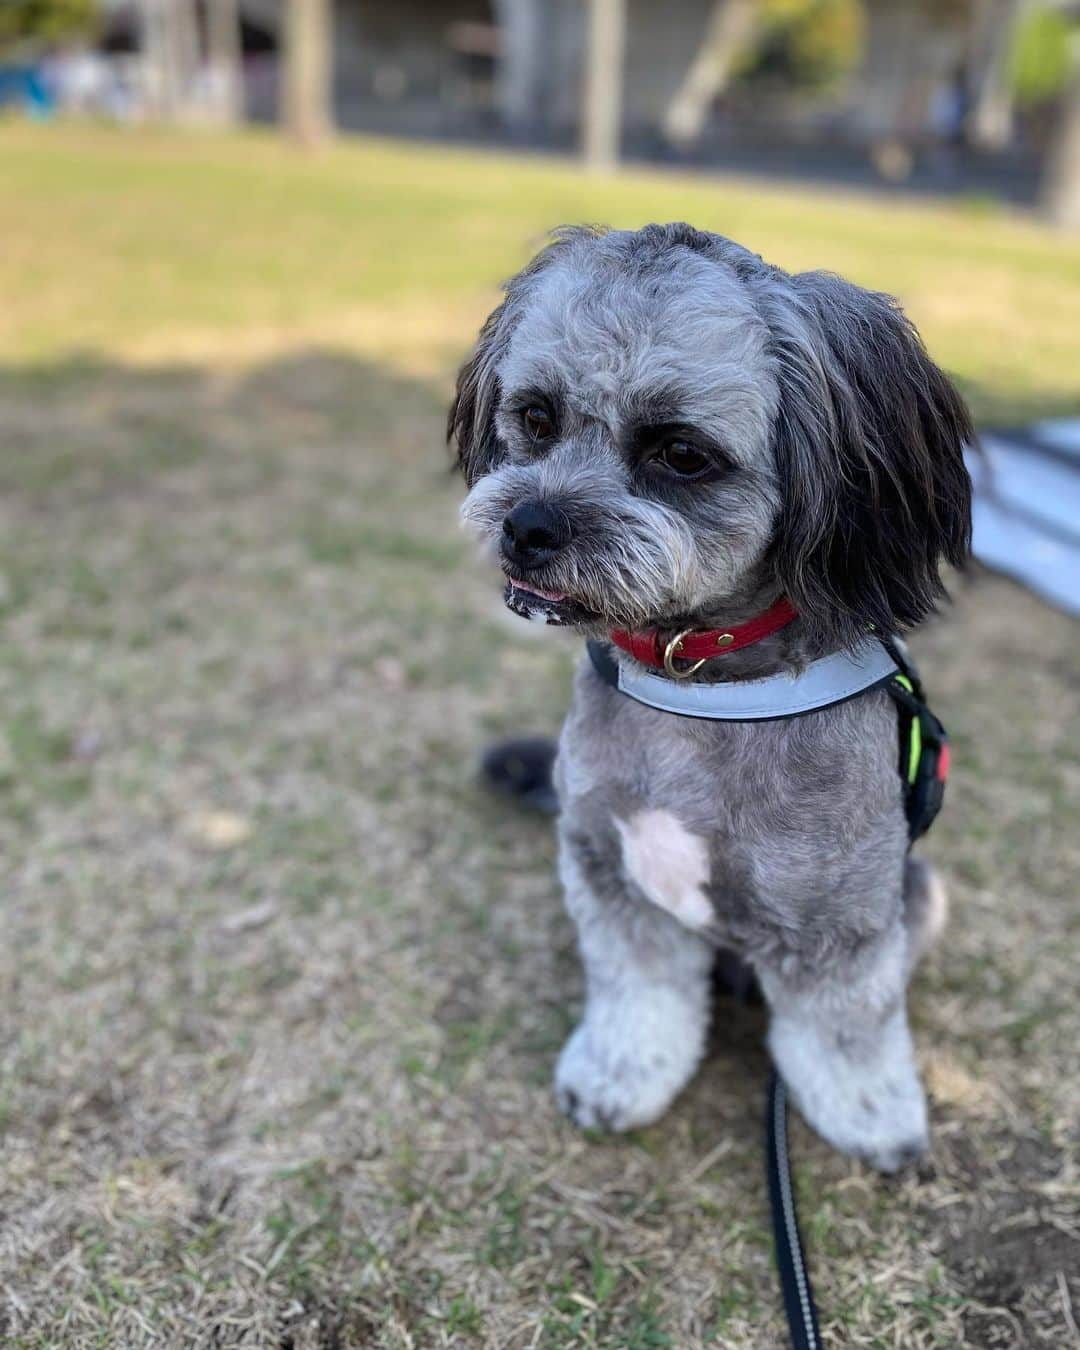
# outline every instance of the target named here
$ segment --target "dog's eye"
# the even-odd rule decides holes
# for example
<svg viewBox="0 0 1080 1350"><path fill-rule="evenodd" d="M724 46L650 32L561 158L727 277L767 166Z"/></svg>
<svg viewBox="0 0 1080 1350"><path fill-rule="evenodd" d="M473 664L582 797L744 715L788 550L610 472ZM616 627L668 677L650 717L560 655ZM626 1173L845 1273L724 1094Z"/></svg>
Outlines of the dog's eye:
<svg viewBox="0 0 1080 1350"><path fill-rule="evenodd" d="M679 439L672 439L662 446L655 457L655 461L670 471L682 477L695 477L704 472L711 465L707 455L689 442Z"/></svg>
<svg viewBox="0 0 1080 1350"><path fill-rule="evenodd" d="M528 435L535 442L546 440L554 433L554 424L548 412L542 407L538 405L533 405L526 408L522 414L522 421Z"/></svg>

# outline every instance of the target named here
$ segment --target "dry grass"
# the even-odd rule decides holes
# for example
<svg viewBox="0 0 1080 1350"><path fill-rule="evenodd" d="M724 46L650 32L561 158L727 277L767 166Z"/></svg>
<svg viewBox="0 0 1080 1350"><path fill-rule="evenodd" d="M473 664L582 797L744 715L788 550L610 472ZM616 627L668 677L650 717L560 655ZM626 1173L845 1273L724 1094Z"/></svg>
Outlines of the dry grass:
<svg viewBox="0 0 1080 1350"><path fill-rule="evenodd" d="M565 699L573 647L512 626L454 527L457 493L437 448L449 364L486 300L487 266L472 260L473 279L432 288L440 329L411 290L371 296L363 324L326 300L325 329L340 350L310 345L319 314L282 326L263 312L213 321L195 300L140 316L102 289L100 333L57 327L53 352L12 335L0 389L0 842L7 914L1 968L0 1338L7 1346L544 1347L774 1347L783 1344L761 1178L762 1016L722 1004L709 1063L663 1124L620 1140L582 1138L557 1118L548 1089L552 1061L580 1001L580 975L553 878L550 829L486 799L473 782L477 747L505 729L554 729ZM934 1158L915 1174L887 1183L795 1128L799 1188L829 1344L878 1347L1067 1346L1080 1316L1075 877L1076 627L1001 580L962 584L955 610L918 643L957 751L950 807L927 847L951 879L955 915L949 942L915 982L912 1010L933 1099ZM55 163L72 150L11 129L12 146L39 154L15 212L49 230L43 183L52 169L56 226L44 249L67 268L120 277L112 234L138 235L147 221L84 227L81 253ZM362 147L378 193L421 198L409 155ZM1037 352L993 396L1017 408L1052 379ZM84 135L78 155L116 178L117 143ZM0 271L33 327L25 262ZM544 167L535 210L548 211L558 171ZM134 141L127 172L167 153ZM178 256L158 226L163 270ZM390 334L376 361L375 314Z"/></svg>

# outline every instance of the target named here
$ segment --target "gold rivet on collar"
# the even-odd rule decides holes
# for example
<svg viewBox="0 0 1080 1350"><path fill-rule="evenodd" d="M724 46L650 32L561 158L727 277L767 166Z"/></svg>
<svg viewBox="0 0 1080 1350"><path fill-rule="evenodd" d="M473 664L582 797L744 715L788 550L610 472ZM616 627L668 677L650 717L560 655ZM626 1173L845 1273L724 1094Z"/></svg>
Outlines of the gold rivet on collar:
<svg viewBox="0 0 1080 1350"><path fill-rule="evenodd" d="M716 639L716 645L719 647L726 647L735 641L733 633L726 632L718 635Z"/></svg>

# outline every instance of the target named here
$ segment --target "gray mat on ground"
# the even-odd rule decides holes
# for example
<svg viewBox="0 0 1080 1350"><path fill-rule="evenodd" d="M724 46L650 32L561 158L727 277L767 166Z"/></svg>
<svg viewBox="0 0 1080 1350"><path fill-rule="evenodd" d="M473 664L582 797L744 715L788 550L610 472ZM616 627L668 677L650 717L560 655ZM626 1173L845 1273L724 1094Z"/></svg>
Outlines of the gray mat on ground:
<svg viewBox="0 0 1080 1350"><path fill-rule="evenodd" d="M981 434L984 458L972 454L967 458L975 486L973 513L973 552L986 566L1009 575L1052 604L1069 613L1080 616L1080 418L1042 422L1020 430L990 431Z"/></svg>

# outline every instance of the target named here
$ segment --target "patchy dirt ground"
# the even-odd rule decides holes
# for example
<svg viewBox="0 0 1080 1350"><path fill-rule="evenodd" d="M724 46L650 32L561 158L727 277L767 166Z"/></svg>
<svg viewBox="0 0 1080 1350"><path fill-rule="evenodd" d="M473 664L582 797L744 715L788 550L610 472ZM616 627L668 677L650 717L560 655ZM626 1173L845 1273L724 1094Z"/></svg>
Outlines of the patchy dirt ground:
<svg viewBox="0 0 1080 1350"><path fill-rule="evenodd" d="M439 447L451 365L490 304L493 284L557 220L683 217L731 232L790 266L831 266L903 296L984 417L1080 410L1076 385L1080 249L1022 220L661 175L589 180L562 166L358 141L315 161L291 158L269 140L4 126L0 230L0 859L5 915L0 984L0 1344L16 1347L506 1348L771 1350L784 1344L762 1178L763 1023L760 1011L720 1004L708 1064L659 1126L620 1140L581 1137L555 1114L549 1087L554 1057L578 1010L582 981L554 880L550 828L485 797L474 782L477 751L500 732L557 728L575 655L572 643L510 619L455 526L459 492ZM1002 580L978 576L956 586L956 607L915 644L956 747L949 808L926 846L952 884L954 924L911 992L917 1040L933 1099L934 1155L918 1172L885 1182L793 1127L797 1180L828 1344L902 1349L1073 1345L1080 1316L1077 935L1077 627Z"/></svg>
<svg viewBox="0 0 1080 1350"><path fill-rule="evenodd" d="M9 444L2 463L0 736L4 894L0 1324L5 1345L766 1347L782 1345L761 1175L762 1015L721 1004L711 1056L689 1092L661 1126L618 1140L582 1138L556 1116L548 1086L554 1055L579 1006L580 976L554 881L549 827L486 799L473 782L477 748L506 729L553 730L565 698L573 646L503 618L491 580L473 565L453 519L459 491L439 453L441 391L346 358L310 350L221 376L190 368L99 367L5 381L0 409ZM929 844L953 885L954 926L912 991L918 1043L933 1095L934 1157L913 1176L884 1182L795 1127L794 1146L810 1250L830 1345L1064 1347L1074 1335L1078 1299L1076 834L1068 832L1077 783L1074 626L1002 581L980 577L960 586L955 611L917 644L957 747L950 809Z"/></svg>

